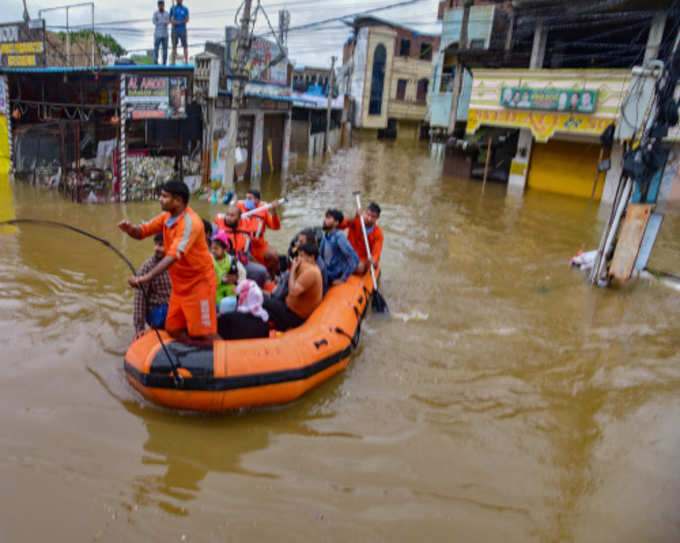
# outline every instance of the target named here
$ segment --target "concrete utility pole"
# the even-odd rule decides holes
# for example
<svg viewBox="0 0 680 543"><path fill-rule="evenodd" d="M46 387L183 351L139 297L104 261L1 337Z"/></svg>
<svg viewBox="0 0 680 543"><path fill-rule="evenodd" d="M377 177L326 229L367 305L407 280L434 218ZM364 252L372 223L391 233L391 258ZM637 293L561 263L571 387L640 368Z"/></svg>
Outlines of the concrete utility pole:
<svg viewBox="0 0 680 543"><path fill-rule="evenodd" d="M327 111L326 120L325 143L326 152L329 153L331 152L330 141L329 142L330 132L331 111L332 107L334 78L334 66L337 59L337 56L332 56L332 61L331 68L329 72L327 90Z"/></svg>
<svg viewBox="0 0 680 543"><path fill-rule="evenodd" d="M239 109L245 106L244 94L247 81L246 65L250 48L250 17L252 0L245 0L244 4L235 62L235 67L232 88L232 98L228 129L228 142L226 168L224 175L223 187L228 188L233 187L234 180L235 152L237 142ZM225 46L229 47L229 41Z"/></svg>
<svg viewBox="0 0 680 543"><path fill-rule="evenodd" d="M460 59L458 54L453 84L450 114L447 133L450 135L454 134L457 115L457 111L458 107L463 79L464 66ZM464 4L459 44L458 49L459 52L467 49L468 35L468 27L470 15L470 10L475 0L464 0Z"/></svg>

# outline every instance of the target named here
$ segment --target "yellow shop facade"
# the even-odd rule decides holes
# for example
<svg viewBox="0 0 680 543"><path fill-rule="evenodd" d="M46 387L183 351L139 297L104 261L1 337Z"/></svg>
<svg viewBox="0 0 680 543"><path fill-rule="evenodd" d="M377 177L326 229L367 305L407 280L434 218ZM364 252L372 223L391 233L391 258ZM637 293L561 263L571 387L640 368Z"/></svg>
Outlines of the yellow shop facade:
<svg viewBox="0 0 680 543"><path fill-rule="evenodd" d="M584 69L475 69L466 130L468 137L473 137L483 128L502 128L515 135L507 141L517 142L514 157L509 163L508 186L523 191L524 187L581 197L590 197L594 189L594 198L600 199L605 183L605 174L598 175L598 164L609 156L610 150L601 151L600 136L609 125L616 122L621 103L627 93L631 78L630 70Z"/></svg>

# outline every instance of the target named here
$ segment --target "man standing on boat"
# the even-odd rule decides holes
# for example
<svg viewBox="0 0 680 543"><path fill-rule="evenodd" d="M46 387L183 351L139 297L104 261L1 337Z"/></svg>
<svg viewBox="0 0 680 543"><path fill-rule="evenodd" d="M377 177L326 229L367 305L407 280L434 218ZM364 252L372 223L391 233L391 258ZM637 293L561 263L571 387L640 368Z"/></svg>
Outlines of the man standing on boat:
<svg viewBox="0 0 680 543"><path fill-rule="evenodd" d="M362 230L360 215L363 215L368 243L372 257L370 261L374 268L378 265L382 251L384 238L382 229L377 224L381 211L380 205L372 201L365 210L361 209L357 209L356 216L351 220L344 219L338 228L341 229L348 229L347 239L356 252L359 258L359 263L353 273L363 275L369 270L369 262Z"/></svg>
<svg viewBox="0 0 680 543"><path fill-rule="evenodd" d="M163 234L166 253L162 260L149 272L141 276L131 277L128 281L131 287L138 289L168 269L172 286L166 322L166 331L176 340L187 343L211 347L214 340L218 340L215 299L217 286L213 263L206 241L202 219L188 206L189 188L181 181L171 180L161 187L160 201L163 212L151 221L141 225L133 225L127 221L121 221L117 226L136 240L160 233Z"/></svg>

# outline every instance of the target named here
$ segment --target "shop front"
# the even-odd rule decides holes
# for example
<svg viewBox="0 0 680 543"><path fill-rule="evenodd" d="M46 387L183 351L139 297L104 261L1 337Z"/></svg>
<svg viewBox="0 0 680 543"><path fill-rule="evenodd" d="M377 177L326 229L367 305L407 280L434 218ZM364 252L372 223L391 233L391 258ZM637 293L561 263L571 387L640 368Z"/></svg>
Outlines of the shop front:
<svg viewBox="0 0 680 543"><path fill-rule="evenodd" d="M159 185L175 175L190 181L190 176L198 174L202 128L200 108L191 102L192 67L106 66L95 68L0 68L7 81L8 93L10 166L17 178L43 187L58 189L75 201L101 202L156 199Z"/></svg>
<svg viewBox="0 0 680 543"><path fill-rule="evenodd" d="M466 132L470 137L483 127L499 127L518 130L515 155L506 164L508 185L522 189L527 184L529 188L581 197L590 197L594 189L594 197L599 199L603 191L604 175L597 175L610 151L601 149L600 136L609 125L617 120L618 108L628 85L630 71L621 70L475 70Z"/></svg>

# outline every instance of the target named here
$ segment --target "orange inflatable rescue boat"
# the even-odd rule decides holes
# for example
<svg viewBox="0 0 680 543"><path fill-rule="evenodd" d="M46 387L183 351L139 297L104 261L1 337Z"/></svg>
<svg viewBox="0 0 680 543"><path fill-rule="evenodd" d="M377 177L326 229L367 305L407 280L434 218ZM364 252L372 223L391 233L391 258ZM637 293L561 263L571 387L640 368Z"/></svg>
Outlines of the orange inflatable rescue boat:
<svg viewBox="0 0 680 543"><path fill-rule="evenodd" d="M125 356L125 370L128 381L146 397L155 403L172 408L216 412L251 406L286 403L298 398L311 388L328 379L346 367L352 352L359 342L361 322L366 312L373 289L370 273L363 276L352 275L344 284L331 287L320 305L302 326L268 338L221 341L214 342L213 349L200 348L173 341L164 331L160 331L165 345L183 378L182 383L176 384L170 363L155 332L151 331L132 343Z"/></svg>

